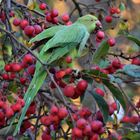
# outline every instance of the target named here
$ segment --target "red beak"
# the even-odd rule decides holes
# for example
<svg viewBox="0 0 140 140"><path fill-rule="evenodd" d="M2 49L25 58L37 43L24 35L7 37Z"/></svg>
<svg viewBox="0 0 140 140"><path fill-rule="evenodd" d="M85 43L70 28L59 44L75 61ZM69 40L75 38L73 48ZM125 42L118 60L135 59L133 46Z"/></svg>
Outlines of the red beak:
<svg viewBox="0 0 140 140"><path fill-rule="evenodd" d="M102 29L102 25L100 21L98 20L96 23L96 27L100 29Z"/></svg>

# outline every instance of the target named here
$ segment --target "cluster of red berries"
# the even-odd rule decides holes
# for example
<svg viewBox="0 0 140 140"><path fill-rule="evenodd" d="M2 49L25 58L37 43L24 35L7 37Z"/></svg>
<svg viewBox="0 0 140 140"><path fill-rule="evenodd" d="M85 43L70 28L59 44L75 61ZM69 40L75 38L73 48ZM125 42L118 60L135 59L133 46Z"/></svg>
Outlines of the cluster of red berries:
<svg viewBox="0 0 140 140"><path fill-rule="evenodd" d="M58 10L54 9L50 11L47 11L45 12L46 16L46 21L47 21L54 24L58 24L59 20L58 22L58 17L59 13Z"/></svg>
<svg viewBox="0 0 140 140"><path fill-rule="evenodd" d="M126 116L124 116L121 121L123 123L131 123L135 125L139 123L140 121L140 117L136 116L130 116L132 117Z"/></svg>
<svg viewBox="0 0 140 140"><path fill-rule="evenodd" d="M34 57L31 56L33 55L27 54L23 57L23 59L21 63L12 62L14 63L12 63L6 64L4 68L5 71L6 72L1 75L4 80L14 80L18 75L15 74L18 73L25 69L26 68L27 68L27 72L23 74L25 75L29 75L27 74L33 75L35 70L35 66L34 65L35 61ZM19 79L21 84L25 84L27 80L27 78L25 77L20 77Z"/></svg>
<svg viewBox="0 0 140 140"><path fill-rule="evenodd" d="M96 42L100 43L105 37L105 33L102 31L98 31L96 35ZM115 39L113 38L109 38L107 41L108 45L111 47L113 47L116 43Z"/></svg>
<svg viewBox="0 0 140 140"><path fill-rule="evenodd" d="M121 69L122 69L124 65L120 63L122 62L120 60L116 58L117 59L114 59L110 65L105 68L102 69L98 66L97 65L94 69L98 70L106 74L112 74L116 72L116 70Z"/></svg>
<svg viewBox="0 0 140 140"><path fill-rule="evenodd" d="M87 138L91 140L99 139L99 135L103 134L105 131L103 124L103 122L99 120L95 119L93 119L91 114L92 114L90 110L88 108L82 107L79 111L76 107L75 110L77 112L72 114L74 120L76 124L74 128L72 130L72 138L73 140Z"/></svg>
<svg viewBox="0 0 140 140"><path fill-rule="evenodd" d="M13 24L14 26L18 26L24 31L25 35L27 35L29 37L33 37L42 32L43 31L42 27L38 24L32 25L30 25L29 21L26 19L21 19L16 18L13 20Z"/></svg>
<svg viewBox="0 0 140 140"><path fill-rule="evenodd" d="M67 109L64 107L60 107L58 108L57 106L53 105L50 110L50 111L49 115L42 116L40 120L41 124L42 124L49 127L51 125L55 126L53 127L55 128L59 127L58 126L61 122L61 121L67 117L68 113Z"/></svg>
<svg viewBox="0 0 140 140"><path fill-rule="evenodd" d="M23 99L19 98L16 100L16 103L10 105L10 103L5 101L0 100L0 127L3 127L6 123L6 119L9 119L14 116L15 113L20 112L25 103Z"/></svg>
<svg viewBox="0 0 140 140"><path fill-rule="evenodd" d="M110 15L108 15L105 17L105 21L108 23L111 23L113 19L112 15L116 14L120 14L120 9L116 7L111 7L109 10Z"/></svg>
<svg viewBox="0 0 140 140"><path fill-rule="evenodd" d="M58 24L59 21L58 20L59 13L58 10L54 9L50 11L47 11L49 10L45 11L46 18L46 22L47 21L53 24ZM70 20L70 18L68 14L63 14L61 18L62 20L65 24L66 25L71 25L72 23ZM47 7L48 6L44 3L41 3L39 6L40 10L47 10L46 9Z"/></svg>
<svg viewBox="0 0 140 140"><path fill-rule="evenodd" d="M51 130L54 129L52 130L57 130L59 126L59 125L63 119L64 119L68 116L68 112L66 108L64 107L58 107L54 105L53 105L50 110L49 114L47 115L42 116L40 120L41 124L45 125L47 128L46 127L46 131L43 132L42 136L42 140L45 140L45 138L49 138L46 140L50 140L51 139L50 134Z"/></svg>
<svg viewBox="0 0 140 140"><path fill-rule="evenodd" d="M83 80L79 80L81 81L78 81L77 85L75 86L71 84L69 86L69 84L66 86L65 87L63 90L63 92L66 97L71 97L69 98L75 99L79 97L84 94L85 90L87 89L88 85L87 81Z"/></svg>

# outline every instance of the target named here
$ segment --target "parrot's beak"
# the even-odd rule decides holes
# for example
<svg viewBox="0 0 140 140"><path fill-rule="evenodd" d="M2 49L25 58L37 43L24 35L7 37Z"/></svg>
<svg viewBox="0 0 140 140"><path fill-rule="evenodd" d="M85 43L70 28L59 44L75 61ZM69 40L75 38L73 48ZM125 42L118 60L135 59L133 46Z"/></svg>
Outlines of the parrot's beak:
<svg viewBox="0 0 140 140"><path fill-rule="evenodd" d="M96 23L96 28L98 29L102 29L102 25L100 21L98 20Z"/></svg>

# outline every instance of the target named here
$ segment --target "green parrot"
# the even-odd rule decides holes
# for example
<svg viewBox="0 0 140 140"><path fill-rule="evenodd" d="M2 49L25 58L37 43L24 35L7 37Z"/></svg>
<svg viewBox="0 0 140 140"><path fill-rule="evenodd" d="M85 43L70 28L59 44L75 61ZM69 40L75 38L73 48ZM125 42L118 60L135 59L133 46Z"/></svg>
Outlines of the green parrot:
<svg viewBox="0 0 140 140"><path fill-rule="evenodd" d="M96 27L101 25L99 21L96 16L90 15L86 15L79 18L78 18L76 22L69 26L62 25L54 26L45 30L30 40L31 43L37 41L39 41L46 38L50 38L48 42L44 45L40 52L38 56L42 61L43 62L48 64L49 65L63 57L73 50L77 47L78 48L78 52L77 54L79 57L84 48L89 37L91 32L93 32L96 28ZM41 63L37 61L35 71L35 73L31 82L24 96L25 104L24 108L23 108L17 125L15 130L14 135L16 135L17 134L19 130L23 120L26 114L28 108L36 95L43 84L44 81L47 76L47 73L44 68L43 68ZM51 52L50 54L50 50L51 48Z"/></svg>

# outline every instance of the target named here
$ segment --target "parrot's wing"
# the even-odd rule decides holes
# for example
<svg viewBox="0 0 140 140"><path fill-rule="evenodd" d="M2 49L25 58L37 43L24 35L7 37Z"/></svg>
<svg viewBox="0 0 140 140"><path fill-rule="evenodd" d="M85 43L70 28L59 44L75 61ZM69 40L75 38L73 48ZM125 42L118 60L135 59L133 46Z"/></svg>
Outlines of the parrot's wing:
<svg viewBox="0 0 140 140"><path fill-rule="evenodd" d="M61 58L67 54L74 48L75 48L75 45L73 45L69 44L69 45L59 48L53 50L53 51L48 59L47 63L50 64L56 60L60 59Z"/></svg>
<svg viewBox="0 0 140 140"><path fill-rule="evenodd" d="M56 32L65 28L67 27L63 25L58 25L60 26L54 26L49 28L45 30L39 34L35 36L35 37L30 40L30 43L32 43L36 41L40 41L40 40L54 36Z"/></svg>
<svg viewBox="0 0 140 140"><path fill-rule="evenodd" d="M82 51L84 48L88 39L90 35L87 31L86 33L80 44L80 46L78 52L78 56L80 56Z"/></svg>
<svg viewBox="0 0 140 140"><path fill-rule="evenodd" d="M85 26L81 24L74 24L70 26L67 26L67 28L64 28L64 29L57 32L52 39L51 39L46 43L44 47L45 47L44 52L48 51L51 48L65 46L69 44L75 44L75 47L81 42L87 32L87 30Z"/></svg>

